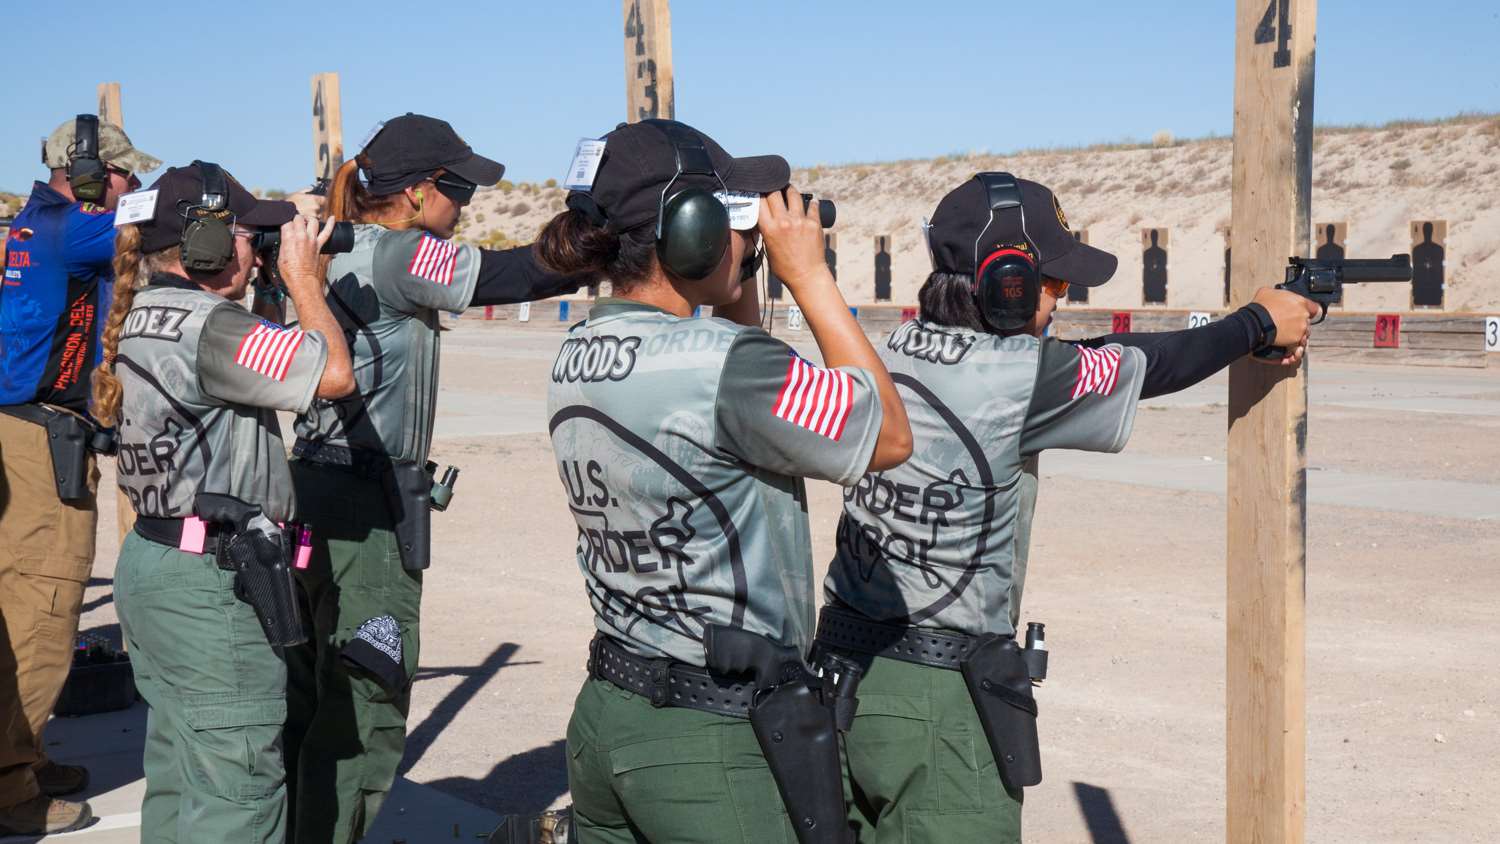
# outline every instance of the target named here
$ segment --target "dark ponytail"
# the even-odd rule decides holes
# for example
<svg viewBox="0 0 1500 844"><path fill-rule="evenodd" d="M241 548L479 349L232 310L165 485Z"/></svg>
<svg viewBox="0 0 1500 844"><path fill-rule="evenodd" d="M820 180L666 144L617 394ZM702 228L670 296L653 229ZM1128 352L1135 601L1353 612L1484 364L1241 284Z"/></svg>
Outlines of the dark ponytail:
<svg viewBox="0 0 1500 844"><path fill-rule="evenodd" d="M920 319L937 325L970 329L981 332L989 331L980 313L972 288L972 278L967 275L937 272L932 272L918 292Z"/></svg>
<svg viewBox="0 0 1500 844"><path fill-rule="evenodd" d="M579 277L591 284L609 280L615 293L623 293L649 278L655 263L655 234L651 226L641 226L626 232L618 233L592 222L584 212L576 208L570 208L555 216L541 231L533 248L533 254L543 266L558 274Z"/></svg>

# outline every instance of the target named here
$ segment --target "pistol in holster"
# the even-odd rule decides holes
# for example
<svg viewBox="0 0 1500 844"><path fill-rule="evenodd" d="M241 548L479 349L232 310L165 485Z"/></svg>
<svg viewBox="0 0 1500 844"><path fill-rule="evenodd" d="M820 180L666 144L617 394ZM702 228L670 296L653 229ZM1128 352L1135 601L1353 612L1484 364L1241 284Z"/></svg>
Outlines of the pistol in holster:
<svg viewBox="0 0 1500 844"><path fill-rule="evenodd" d="M15 417L41 426L45 431L58 497L62 501L73 501L87 498L89 494L89 453L115 454L116 442L113 430L101 428L78 415L39 404L5 406L0 410Z"/></svg>
<svg viewBox="0 0 1500 844"><path fill-rule="evenodd" d="M854 695L862 672L853 662L836 657L825 663L821 674L808 669L795 647L781 645L762 635L722 625L708 625L704 641L709 669L729 676L750 674L759 688L749 712L750 723L801 844L820 842L851 844L855 839L849 828L843 794L842 761L839 733L851 724L857 701Z"/></svg>
<svg viewBox="0 0 1500 844"><path fill-rule="evenodd" d="M236 597L251 606L271 646L293 646L307 641L292 571L293 547L291 537L267 517L259 507L225 494L199 493L194 500L194 514L205 521L222 526L215 554L221 565L234 571L234 589Z"/></svg>
<svg viewBox="0 0 1500 844"><path fill-rule="evenodd" d="M1013 789L1039 784L1042 778L1037 723L1037 707L1032 688L1032 678L1025 655L1014 638L987 633L962 662L960 668L983 730L1005 784Z"/></svg>
<svg viewBox="0 0 1500 844"><path fill-rule="evenodd" d="M392 519L403 567L408 570L424 570L430 566L431 538L431 500L432 476L421 462L392 461L382 477L383 487Z"/></svg>
<svg viewBox="0 0 1500 844"><path fill-rule="evenodd" d="M397 539L403 566L406 570L422 570L430 567L431 539L431 511L445 511L452 498L458 473L455 467L449 466L440 481L436 476L437 464L430 462L423 463L392 461L388 470L382 476L383 486Z"/></svg>

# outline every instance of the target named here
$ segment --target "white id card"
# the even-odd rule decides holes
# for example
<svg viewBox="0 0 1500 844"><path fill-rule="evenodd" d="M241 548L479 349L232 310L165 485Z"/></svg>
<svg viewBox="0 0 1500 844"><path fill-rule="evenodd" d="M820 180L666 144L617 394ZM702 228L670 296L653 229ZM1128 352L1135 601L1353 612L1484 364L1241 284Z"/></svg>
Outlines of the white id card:
<svg viewBox="0 0 1500 844"><path fill-rule="evenodd" d="M150 189L126 194L120 197L116 210L115 227L149 221L154 218L158 190Z"/></svg>
<svg viewBox="0 0 1500 844"><path fill-rule="evenodd" d="M732 229L743 231L753 229L757 225L761 196L757 193L737 191L717 191L713 194L728 210Z"/></svg>
<svg viewBox="0 0 1500 844"><path fill-rule="evenodd" d="M583 138L579 140L575 153L562 186L568 190L591 191L607 142L602 139Z"/></svg>

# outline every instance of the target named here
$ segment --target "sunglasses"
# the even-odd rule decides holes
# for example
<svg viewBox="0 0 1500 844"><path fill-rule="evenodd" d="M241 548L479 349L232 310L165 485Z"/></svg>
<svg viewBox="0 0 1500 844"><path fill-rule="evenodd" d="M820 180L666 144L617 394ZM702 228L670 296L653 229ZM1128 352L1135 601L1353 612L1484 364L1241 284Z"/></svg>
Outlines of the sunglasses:
<svg viewBox="0 0 1500 844"><path fill-rule="evenodd" d="M477 184L470 182L450 173L443 173L433 177L436 189L451 201L458 205L464 205L470 202L477 189Z"/></svg>
<svg viewBox="0 0 1500 844"><path fill-rule="evenodd" d="M1044 280L1043 285L1044 289L1055 298L1060 299L1064 297L1069 288L1069 282L1049 278Z"/></svg>

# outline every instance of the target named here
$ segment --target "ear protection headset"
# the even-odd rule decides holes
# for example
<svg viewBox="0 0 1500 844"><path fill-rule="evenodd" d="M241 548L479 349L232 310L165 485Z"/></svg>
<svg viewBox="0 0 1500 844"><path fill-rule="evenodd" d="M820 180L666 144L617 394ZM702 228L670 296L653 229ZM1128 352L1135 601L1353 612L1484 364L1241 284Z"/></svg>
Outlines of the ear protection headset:
<svg viewBox="0 0 1500 844"><path fill-rule="evenodd" d="M1015 331L1023 327L1035 313L1038 306L1041 284L1040 257L1036 246L1027 233L1021 190L1014 176L1004 172L983 172L975 176L985 189L990 210L989 221L976 239L974 249L976 271L971 288L982 316L991 327L998 331Z"/></svg>
<svg viewBox="0 0 1500 844"><path fill-rule="evenodd" d="M647 121L661 130L673 146L676 160L676 172L662 191L656 228L656 253L664 269L675 276L691 280L700 280L710 275L719 264L729 244L731 227L728 211L711 191L701 188L686 188L668 197L675 180L684 175L712 176L727 193L727 188L714 167L708 151L700 138L683 124L675 121L653 119Z"/></svg>
<svg viewBox="0 0 1500 844"><path fill-rule="evenodd" d="M190 272L206 275L215 275L227 267L234 255L234 238L231 228L235 218L228 210L228 191L226 178L221 168L213 163L193 161L199 168L203 186L203 192L199 203L179 211L188 221L182 233L180 242L183 266Z"/></svg>
<svg viewBox="0 0 1500 844"><path fill-rule="evenodd" d="M69 155L68 179L75 198L89 202L98 202L104 195L107 183L107 171L99 155L99 126L96 115L78 114L75 123L75 140Z"/></svg>

